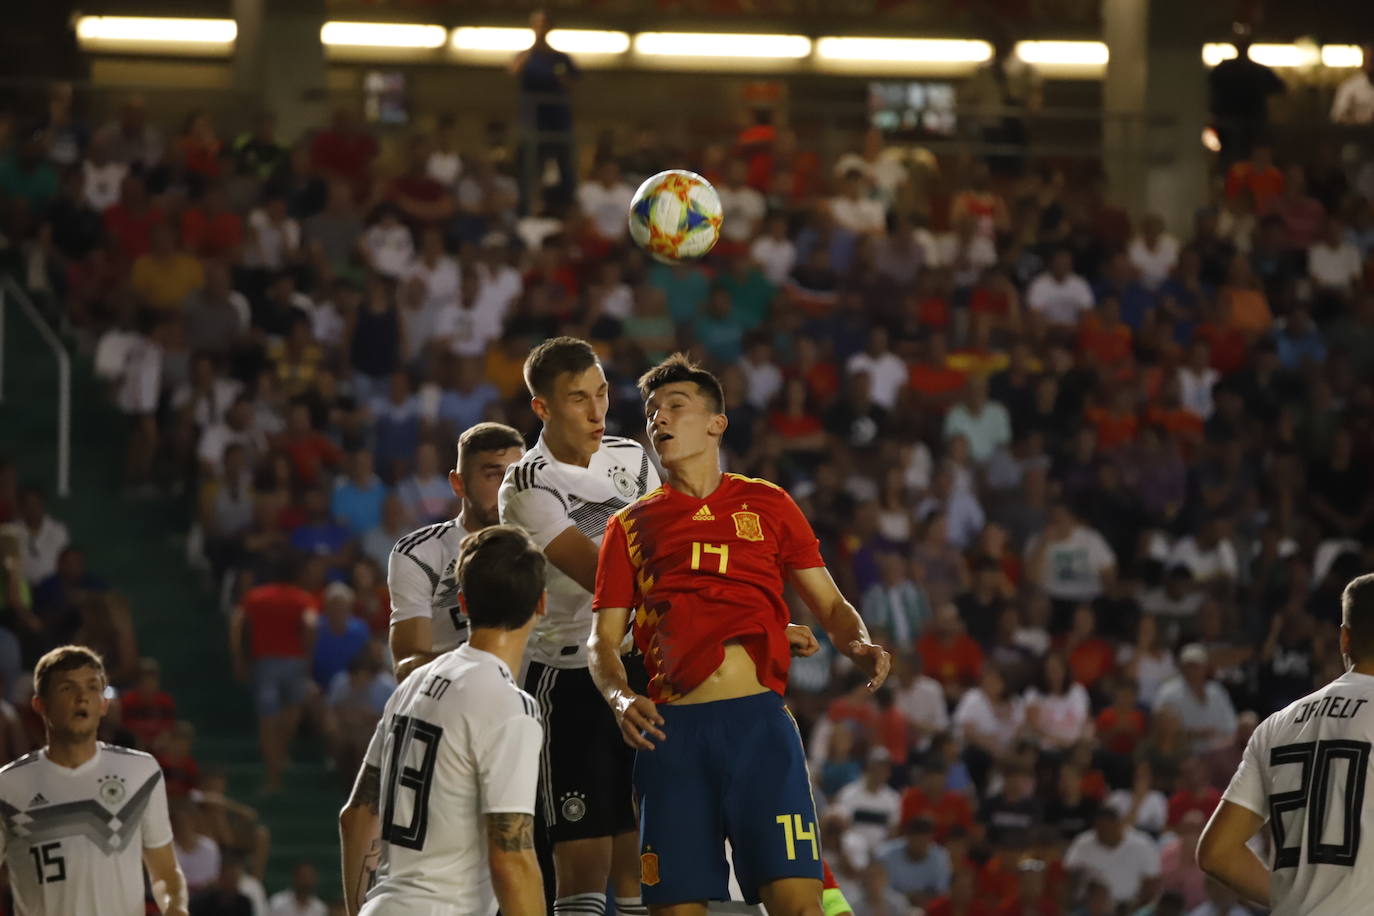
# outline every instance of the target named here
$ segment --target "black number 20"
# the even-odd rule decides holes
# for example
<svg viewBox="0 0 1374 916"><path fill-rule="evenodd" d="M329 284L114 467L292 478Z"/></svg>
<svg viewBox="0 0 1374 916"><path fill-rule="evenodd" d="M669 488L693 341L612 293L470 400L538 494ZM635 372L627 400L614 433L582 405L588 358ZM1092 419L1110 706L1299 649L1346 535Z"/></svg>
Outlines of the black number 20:
<svg viewBox="0 0 1374 916"><path fill-rule="evenodd" d="M30 847L29 852L33 859L39 885L65 881L66 877L65 859L61 854L61 841L57 841L37 846Z"/></svg>
<svg viewBox="0 0 1374 916"><path fill-rule="evenodd" d="M413 717L396 715L392 724L393 744L384 779L384 805L382 815L381 835L384 841L413 850L422 850L427 832L428 803L439 745L444 729ZM412 792L410 821L403 825L395 823L397 796L402 789ZM419 766L408 766L406 762L411 752L413 742L421 743Z"/></svg>
<svg viewBox="0 0 1374 916"><path fill-rule="evenodd" d="M1360 846L1362 806L1371 747L1370 742L1343 740L1326 740L1291 744L1272 748L1269 766L1296 765L1300 767L1299 789L1269 795L1270 823L1275 848L1274 869L1297 867L1301 860L1301 834L1296 844L1287 846L1283 815L1295 811L1305 811L1309 864L1353 866ZM1322 843L1327 814L1334 808L1339 808L1343 823L1340 843ZM1347 767L1343 798L1333 801L1330 795L1334 761L1345 760Z"/></svg>

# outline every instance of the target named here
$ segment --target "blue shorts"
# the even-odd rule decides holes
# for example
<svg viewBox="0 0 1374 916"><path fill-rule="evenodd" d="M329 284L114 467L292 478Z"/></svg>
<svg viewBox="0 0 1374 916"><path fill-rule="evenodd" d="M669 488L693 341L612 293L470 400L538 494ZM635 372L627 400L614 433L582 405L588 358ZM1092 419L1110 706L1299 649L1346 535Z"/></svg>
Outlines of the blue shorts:
<svg viewBox="0 0 1374 916"><path fill-rule="evenodd" d="M260 716L274 716L289 708L301 705L306 698L309 679L307 664L304 659L284 657L263 657L256 660L254 672L254 688L257 710Z"/></svg>
<svg viewBox="0 0 1374 916"><path fill-rule="evenodd" d="M635 789L639 799L642 897L647 906L730 899L724 843L730 841L736 878L747 902L758 903L760 886L781 878L822 879L817 819L801 736L781 697L770 691L746 697L685 706L659 705L665 739L652 751L638 751L634 772Z"/></svg>

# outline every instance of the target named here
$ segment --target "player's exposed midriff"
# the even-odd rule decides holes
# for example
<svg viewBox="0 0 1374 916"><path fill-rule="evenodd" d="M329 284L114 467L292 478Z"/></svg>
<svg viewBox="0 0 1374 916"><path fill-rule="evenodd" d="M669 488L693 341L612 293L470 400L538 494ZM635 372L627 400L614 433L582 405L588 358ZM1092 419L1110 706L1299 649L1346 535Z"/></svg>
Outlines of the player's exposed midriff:
<svg viewBox="0 0 1374 916"><path fill-rule="evenodd" d="M734 639L725 641L721 664L697 686L679 699L672 701L671 705L689 705L743 697L765 692L769 689L760 683L755 661L740 642Z"/></svg>

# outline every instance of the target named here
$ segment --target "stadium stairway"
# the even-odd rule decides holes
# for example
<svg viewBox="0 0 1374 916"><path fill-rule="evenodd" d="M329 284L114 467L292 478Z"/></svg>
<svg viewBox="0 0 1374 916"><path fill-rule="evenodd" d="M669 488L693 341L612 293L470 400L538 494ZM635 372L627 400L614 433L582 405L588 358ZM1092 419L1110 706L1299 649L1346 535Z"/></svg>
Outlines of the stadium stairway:
<svg viewBox="0 0 1374 916"><path fill-rule="evenodd" d="M184 545L188 514L185 501L169 499L133 501L120 494L126 437L124 420L110 405L86 360L73 359L71 496L63 501L55 498L57 373L51 353L17 307L5 309L3 401L0 405L0 453L14 457L22 482L40 483L50 495L51 512L68 524L74 542L87 553L87 568L111 582L130 599L141 653L160 660L164 685L177 701L179 716L197 726L194 754L202 769L222 765L229 777L232 797L256 807L273 835L265 886L271 892L289 886L293 863L307 859L319 868L321 897L339 897L336 814L345 795L339 779L325 770L318 742L298 741L282 795L258 797L261 773L251 693L232 678L226 643L226 621L206 580L186 563Z"/></svg>

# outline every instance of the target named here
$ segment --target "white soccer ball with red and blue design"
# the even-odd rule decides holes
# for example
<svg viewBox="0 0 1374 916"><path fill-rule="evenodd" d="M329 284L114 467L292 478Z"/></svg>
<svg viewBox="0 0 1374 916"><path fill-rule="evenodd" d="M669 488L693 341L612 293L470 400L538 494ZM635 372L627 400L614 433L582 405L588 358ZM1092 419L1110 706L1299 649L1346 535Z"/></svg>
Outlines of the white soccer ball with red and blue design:
<svg viewBox="0 0 1374 916"><path fill-rule="evenodd" d="M722 209L718 194L709 182L698 174L683 170L668 170L650 177L640 185L633 198L628 219L629 233L634 242L656 260L668 265L698 259L707 254L719 239L722 220Z"/></svg>

